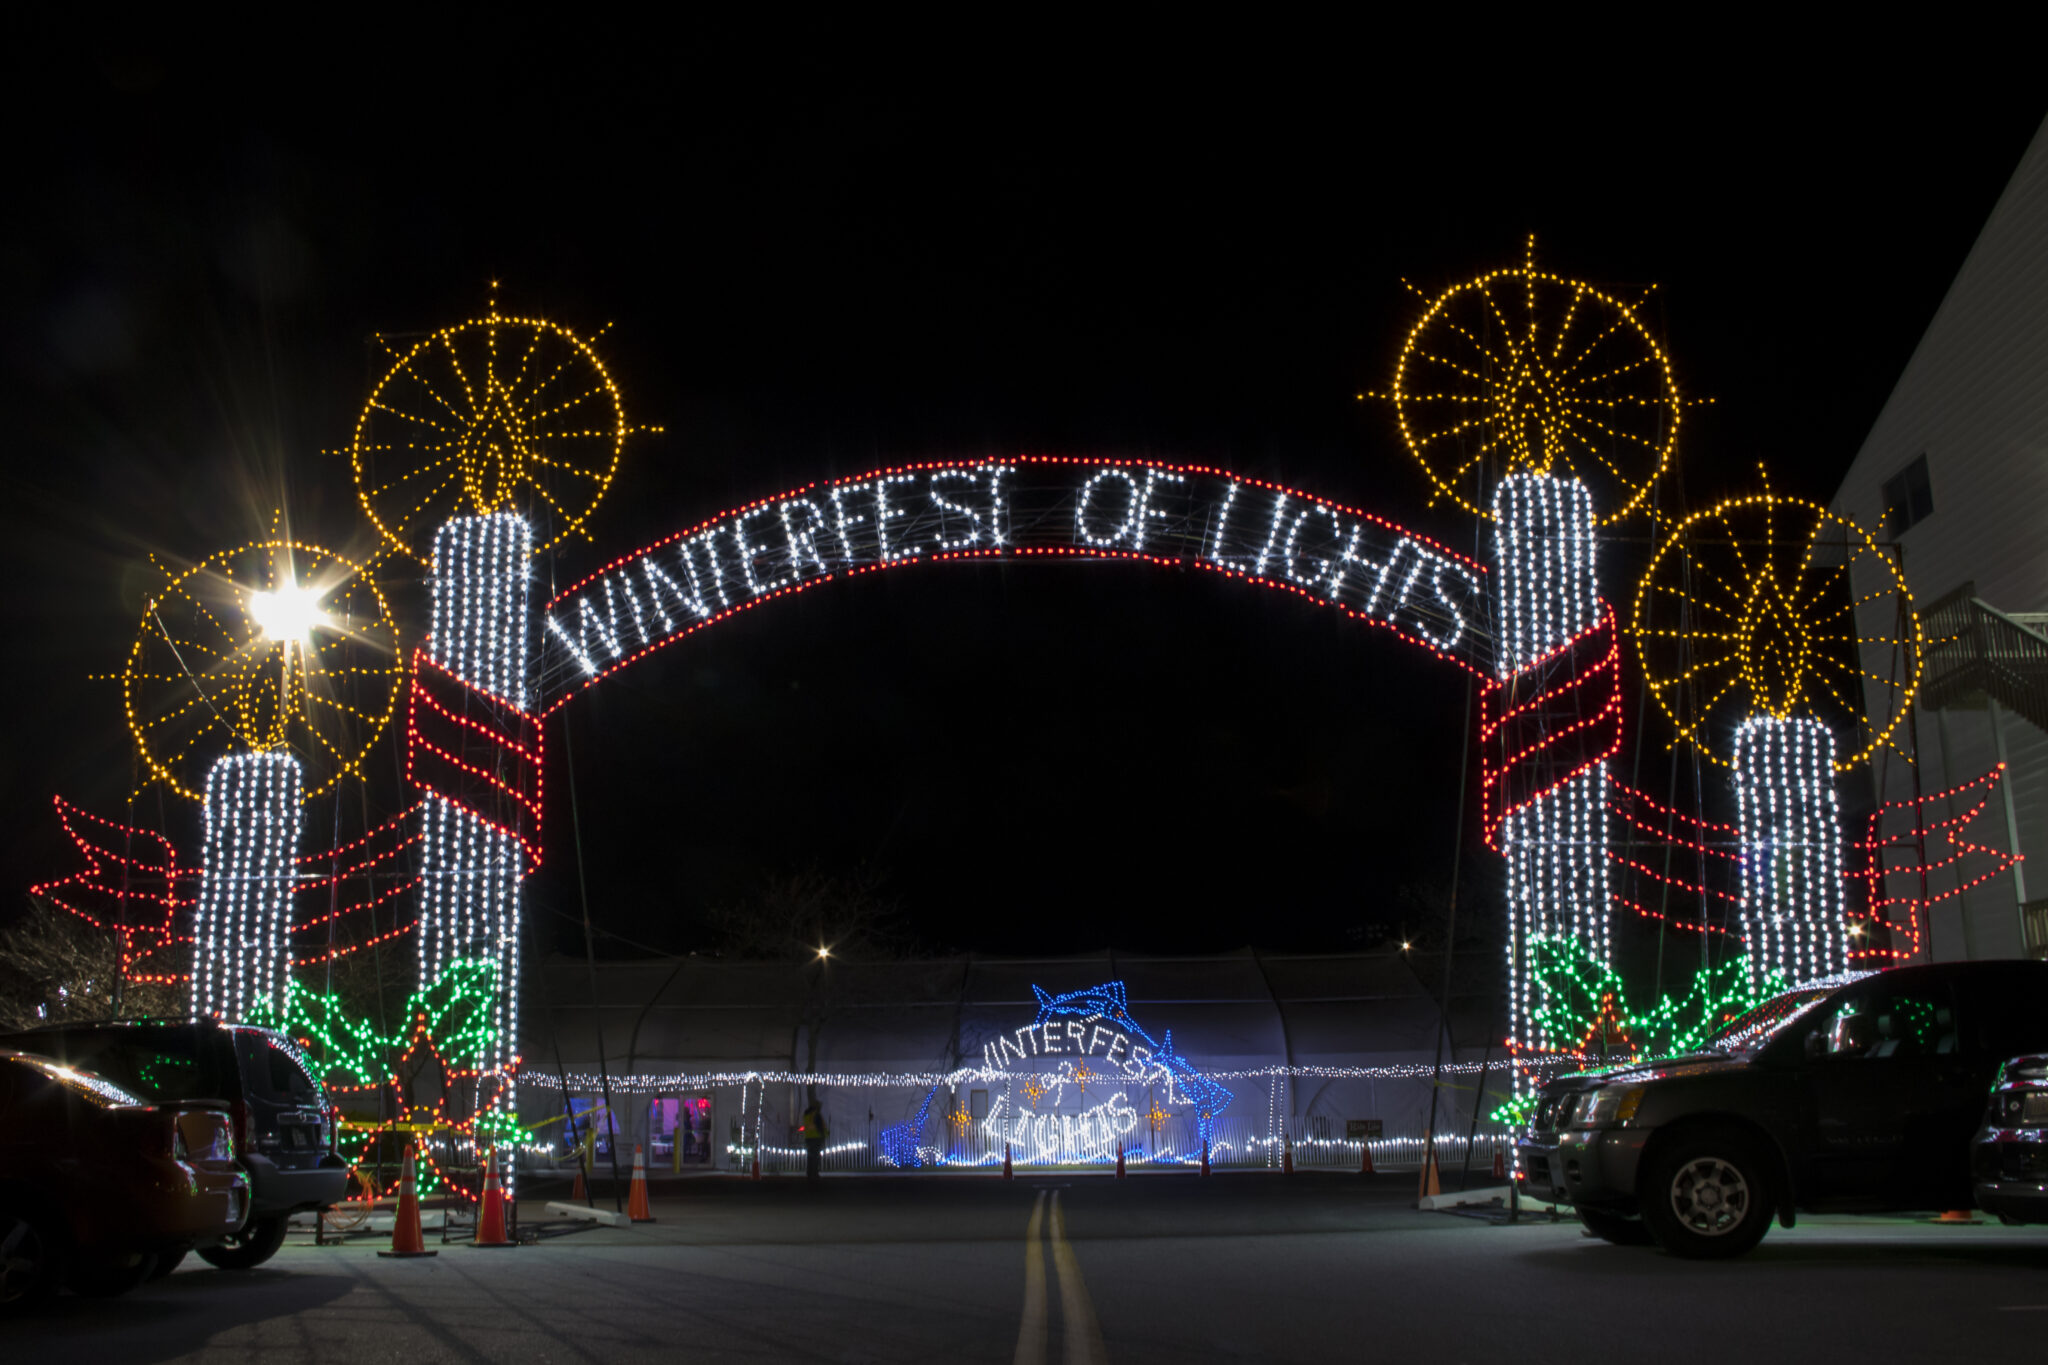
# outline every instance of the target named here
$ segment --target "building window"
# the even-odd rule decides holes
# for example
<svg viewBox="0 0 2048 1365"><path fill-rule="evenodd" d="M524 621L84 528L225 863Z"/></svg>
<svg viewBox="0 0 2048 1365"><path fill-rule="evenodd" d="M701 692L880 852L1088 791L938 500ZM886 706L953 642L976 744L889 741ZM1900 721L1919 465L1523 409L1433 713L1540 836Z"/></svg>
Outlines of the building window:
<svg viewBox="0 0 2048 1365"><path fill-rule="evenodd" d="M1924 453L1883 484L1887 533L1894 539L1932 513L1931 489L1927 457Z"/></svg>
<svg viewBox="0 0 2048 1365"><path fill-rule="evenodd" d="M591 1150L595 1157L609 1157L618 1131L616 1117L596 1098L572 1097L567 1100L567 1120L563 1125L562 1138L567 1152L572 1153L583 1143L591 1140L595 1129Z"/></svg>
<svg viewBox="0 0 2048 1365"><path fill-rule="evenodd" d="M674 1170L686 1165L707 1165L711 1158L710 1128L711 1104L709 1096L671 1098L658 1096L650 1101L648 1130L651 1161L669 1164Z"/></svg>

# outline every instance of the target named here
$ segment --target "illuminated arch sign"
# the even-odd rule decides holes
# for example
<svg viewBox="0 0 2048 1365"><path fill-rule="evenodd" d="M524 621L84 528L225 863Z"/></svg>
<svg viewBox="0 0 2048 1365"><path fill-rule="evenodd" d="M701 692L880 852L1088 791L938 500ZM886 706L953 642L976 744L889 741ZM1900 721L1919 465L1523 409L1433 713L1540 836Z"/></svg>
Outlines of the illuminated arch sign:
<svg viewBox="0 0 2048 1365"><path fill-rule="evenodd" d="M984 1042L980 1078L1005 1083L979 1126L989 1153L1000 1153L1007 1144L1016 1160L1041 1164L1112 1160L1120 1148L1137 1145L1139 1128L1177 1111L1194 1117L1198 1141L1208 1143L1216 1122L1234 1098L1231 1091L1204 1074L1174 1049L1170 1030L1157 1040L1130 1016L1124 982L1118 981L1054 996L1034 985L1039 1008L1032 1022ZM917 1166L944 1159L938 1150L921 1143L935 1088L911 1121L883 1130L878 1144L884 1158L896 1166Z"/></svg>
<svg viewBox="0 0 2048 1365"><path fill-rule="evenodd" d="M539 686L543 709L552 709L613 670L741 610L839 578L916 563L1058 556L1187 565L1285 590L1388 630L1490 681L1493 653L1485 630L1486 571L1474 561L1382 518L1288 488L1204 466L1026 456L1001 460L903 465L801 488L727 511L616 561L560 594L544 608Z"/></svg>

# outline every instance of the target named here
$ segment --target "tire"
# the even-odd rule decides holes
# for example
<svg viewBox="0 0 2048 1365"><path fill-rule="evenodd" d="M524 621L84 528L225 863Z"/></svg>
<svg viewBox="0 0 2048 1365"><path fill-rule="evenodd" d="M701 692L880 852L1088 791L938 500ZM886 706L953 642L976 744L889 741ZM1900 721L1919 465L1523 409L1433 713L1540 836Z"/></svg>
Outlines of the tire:
<svg viewBox="0 0 2048 1365"><path fill-rule="evenodd" d="M191 1248L181 1248L171 1251L160 1253L150 1277L151 1280L160 1280L173 1273L189 1254Z"/></svg>
<svg viewBox="0 0 2048 1365"><path fill-rule="evenodd" d="M1704 1129L1696 1133L1682 1134L1655 1152L1646 1163L1639 1189L1639 1201L1648 1230L1667 1252L1684 1259L1726 1259L1748 1252L1763 1238L1775 1214L1775 1198L1752 1139L1736 1129Z"/></svg>
<svg viewBox="0 0 2048 1365"><path fill-rule="evenodd" d="M81 1256L74 1258L65 1275L65 1286L78 1296L94 1298L111 1298L126 1294L149 1280L157 1262L155 1253L127 1253L109 1256Z"/></svg>
<svg viewBox="0 0 2048 1365"><path fill-rule="evenodd" d="M1587 1233L1609 1243L1620 1246L1648 1246L1654 1244L1654 1239L1649 1229L1642 1220L1580 1207L1576 1212Z"/></svg>
<svg viewBox="0 0 2048 1365"><path fill-rule="evenodd" d="M258 1220L253 1219L238 1233L218 1244L198 1248L197 1255L215 1267L232 1270L245 1270L253 1268L269 1260L281 1246L285 1236L289 1214L278 1214Z"/></svg>
<svg viewBox="0 0 2048 1365"><path fill-rule="evenodd" d="M27 1208L12 1204L0 1204L0 1317L27 1311L51 1299L62 1277L62 1256L53 1224Z"/></svg>

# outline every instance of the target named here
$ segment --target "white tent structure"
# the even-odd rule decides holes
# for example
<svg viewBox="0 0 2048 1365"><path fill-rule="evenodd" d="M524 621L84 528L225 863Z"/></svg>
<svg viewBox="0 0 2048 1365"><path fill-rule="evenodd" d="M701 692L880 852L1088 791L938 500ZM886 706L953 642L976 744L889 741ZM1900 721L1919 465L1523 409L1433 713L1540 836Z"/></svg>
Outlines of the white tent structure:
<svg viewBox="0 0 2048 1365"><path fill-rule="evenodd" d="M802 1165L798 1125L812 1085L829 1129L827 1170L999 1165L1006 1139L1020 1164L1113 1163L1119 1145L1135 1163L1197 1163L1206 1131L1216 1164L1278 1166L1290 1148L1296 1164L1357 1167L1369 1133L1377 1165L1416 1164L1430 1119L1440 1026L1441 958L1413 960L1402 951L1296 957L1244 951L1203 957L1152 957L1113 952L1043 959L964 957L873 962L748 962L700 957L596 965L561 957L535 965L529 979L520 1095L523 1121L536 1126L560 1161L581 1133L646 1148L656 1171L750 1167L756 1152L770 1171ZM1435 1099L1440 1162L1461 1163L1478 1108L1476 1170L1486 1173L1503 1132L1484 1116L1510 1096L1510 1062L1498 1046L1498 963L1490 954L1459 956ZM609 1077L611 1126L591 1123Z"/></svg>

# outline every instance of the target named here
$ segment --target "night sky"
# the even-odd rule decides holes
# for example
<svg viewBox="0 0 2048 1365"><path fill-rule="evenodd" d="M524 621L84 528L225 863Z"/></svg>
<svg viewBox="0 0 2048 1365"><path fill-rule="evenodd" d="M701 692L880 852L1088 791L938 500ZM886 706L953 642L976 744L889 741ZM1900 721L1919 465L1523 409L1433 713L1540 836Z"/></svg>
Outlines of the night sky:
<svg viewBox="0 0 2048 1365"><path fill-rule="evenodd" d="M363 553L374 547L339 450L383 361L370 334L425 331L500 306L595 331L634 420L666 429L634 440L592 534L543 571L565 582L736 502L888 462L1030 453L1146 456L1218 464L1348 501L1481 554L1469 519L1439 506L1369 390L1383 387L1423 291L1517 260L1531 231L1546 267L1626 292L1657 283L1650 310L1693 397L1670 506L1740 487L1763 459L1781 491L1829 497L2047 107L2036 73L1962 62L1945 88L1801 51L1688 77L1618 49L1549 80L1548 60L1478 61L1361 32L881 33L865 27L608 29L556 10L569 33L504 18L312 57L23 41L9 55L10 206L1 235L11 642L0 886L18 889L73 866L48 796L121 815L131 770L117 683L155 554L179 564L262 534L280 504L305 538ZM1341 948L1367 941L1447 881L1458 844L1462 676L1381 632L1210 576L1121 566L1013 565L874 575L750 613L634 667L569 707L584 863L601 952L703 947L705 905L744 897L771 871L872 865L931 946L983 950ZM550 756L550 864L532 884L539 947L581 945L560 732ZM197 853L197 809L149 797L137 811ZM1609 548L1610 595L1626 600L1641 546ZM1464 879L1472 914L1495 914L1483 855ZM1644 762L1660 772L1667 738L1653 713ZM387 750L371 805L399 801Z"/></svg>

